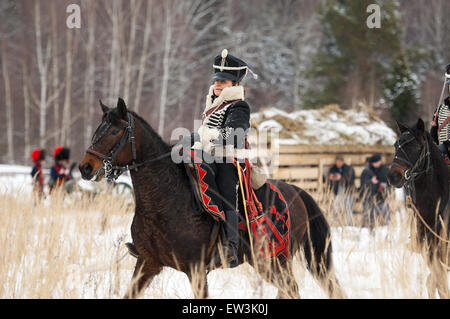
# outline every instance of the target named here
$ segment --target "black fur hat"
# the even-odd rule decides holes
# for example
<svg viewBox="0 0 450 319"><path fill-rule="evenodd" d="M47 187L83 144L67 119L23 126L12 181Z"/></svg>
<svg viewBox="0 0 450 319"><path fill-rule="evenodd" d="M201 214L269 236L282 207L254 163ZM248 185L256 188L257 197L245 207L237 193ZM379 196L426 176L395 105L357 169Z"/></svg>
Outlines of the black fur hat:
<svg viewBox="0 0 450 319"><path fill-rule="evenodd" d="M31 156L32 160L36 162L41 160L45 160L46 154L46 153L45 149L34 149L31 154Z"/></svg>
<svg viewBox="0 0 450 319"><path fill-rule="evenodd" d="M63 147L55 156L55 160L69 160L70 158L70 149L68 148Z"/></svg>

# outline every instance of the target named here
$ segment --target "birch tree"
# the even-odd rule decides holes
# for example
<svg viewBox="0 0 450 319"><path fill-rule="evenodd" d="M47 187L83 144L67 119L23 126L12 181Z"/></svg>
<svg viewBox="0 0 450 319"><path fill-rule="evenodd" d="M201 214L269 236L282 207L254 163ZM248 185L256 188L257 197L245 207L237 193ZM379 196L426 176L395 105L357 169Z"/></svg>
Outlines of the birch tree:
<svg viewBox="0 0 450 319"><path fill-rule="evenodd" d="M93 129L92 124L94 112L95 75L96 71L95 46L96 14L96 2L90 1L84 1L82 5L87 7L87 25L88 39L86 45L86 69L84 81L84 96L83 100L84 106L84 144L85 146L89 145L90 139L93 133Z"/></svg>
<svg viewBox="0 0 450 319"><path fill-rule="evenodd" d="M161 82L160 100L159 113L158 132L161 136L164 132L165 118L167 99L167 91L168 83L170 75L170 59L169 59L171 47L172 32L171 15L172 13L169 6L169 1L164 1L164 40L163 63L163 72Z"/></svg>
<svg viewBox="0 0 450 319"><path fill-rule="evenodd" d="M39 146L43 148L45 147L46 137L48 100L47 102L48 72L48 68L50 60L50 56L51 50L50 41L46 42L45 48L44 48L42 31L41 26L42 22L41 17L40 1L35 1L35 10L34 14L35 20L36 52L36 56L39 75L40 92L39 107Z"/></svg>
<svg viewBox="0 0 450 319"><path fill-rule="evenodd" d="M136 112L139 112L143 87L144 75L146 72L146 62L148 58L149 54L149 47L150 37L152 30L152 20L151 18L152 16L153 0L147 1L146 13L144 23L144 29L142 41L142 50L140 56L138 67L138 73L136 83L136 89L135 94L134 105Z"/></svg>
<svg viewBox="0 0 450 319"><path fill-rule="evenodd" d="M58 31L60 28L58 27L56 3L52 1L51 6L51 32L52 50L53 54L51 55L52 69L51 79L52 81L52 88L55 93L55 97L51 106L53 110L53 130L55 131L60 129L60 117L59 110L60 112L59 95L60 80L59 75L59 56L58 52L60 49L58 46ZM55 134L54 139L55 145L60 144L61 142L61 134Z"/></svg>
<svg viewBox="0 0 450 319"><path fill-rule="evenodd" d="M3 80L4 84L5 100L6 129L7 143L7 151L6 158L9 163L14 163L14 144L13 137L14 123L13 104L12 99L10 79L10 75L8 69L8 63L9 63L6 52L6 42L3 38L0 44L2 71Z"/></svg>

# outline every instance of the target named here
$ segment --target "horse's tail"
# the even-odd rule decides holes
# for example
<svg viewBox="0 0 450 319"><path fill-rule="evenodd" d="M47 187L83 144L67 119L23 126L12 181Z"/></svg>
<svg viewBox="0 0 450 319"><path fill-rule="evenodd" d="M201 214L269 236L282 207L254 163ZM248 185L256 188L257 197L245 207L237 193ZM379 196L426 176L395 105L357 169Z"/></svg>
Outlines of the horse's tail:
<svg viewBox="0 0 450 319"><path fill-rule="evenodd" d="M330 227L321 210L315 200L306 192L298 187L292 185L302 199L307 209L308 221L307 233L303 243L304 253L307 263L308 268L314 277L315 277L331 298L345 298L346 294L341 288L333 270L332 255L332 248Z"/></svg>
<svg viewBox="0 0 450 319"><path fill-rule="evenodd" d="M312 272L321 277L326 274L332 265L332 248L330 227L317 203L308 193L297 187L295 188L302 199L306 207L308 216L308 225L307 232L303 244L304 252L308 267Z"/></svg>

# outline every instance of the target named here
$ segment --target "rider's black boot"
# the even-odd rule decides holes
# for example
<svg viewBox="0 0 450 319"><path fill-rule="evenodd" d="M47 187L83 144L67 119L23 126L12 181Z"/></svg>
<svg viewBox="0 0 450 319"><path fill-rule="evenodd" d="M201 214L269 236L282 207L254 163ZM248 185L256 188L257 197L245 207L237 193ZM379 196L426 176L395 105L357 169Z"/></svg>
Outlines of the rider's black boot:
<svg viewBox="0 0 450 319"><path fill-rule="evenodd" d="M225 211L225 216L226 220L225 225L225 229L226 242L223 248L224 264L232 268L238 266L238 249L239 237L238 228L239 218L237 214L234 210ZM216 268L223 264L221 259L220 254L216 254L213 264L215 269Z"/></svg>

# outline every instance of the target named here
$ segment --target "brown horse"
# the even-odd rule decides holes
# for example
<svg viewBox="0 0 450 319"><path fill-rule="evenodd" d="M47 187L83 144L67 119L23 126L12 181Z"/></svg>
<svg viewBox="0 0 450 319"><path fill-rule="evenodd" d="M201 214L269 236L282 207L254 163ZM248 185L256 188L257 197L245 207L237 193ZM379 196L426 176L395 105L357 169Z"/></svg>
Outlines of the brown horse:
<svg viewBox="0 0 450 319"><path fill-rule="evenodd" d="M135 213L131 228L132 239L139 255L135 268L131 285L126 297L138 297L165 265L186 273L191 283L195 297L207 297L207 270L197 271L208 265L213 255L207 248L211 241L210 235L216 222L207 214L202 212L195 204L187 173L182 164L175 164L170 157L171 147L161 139L148 123L135 113L127 109L124 101L120 97L116 108L111 109L100 102L103 112L102 121L94 134L92 142L79 166L83 178L89 180L94 179L98 181L104 176L111 179L117 177L123 170L130 170L135 196ZM303 247L309 270L330 297L345 297L335 277L332 267L332 250L330 228L321 211L310 195L298 188L280 181L273 181L289 204L291 225L290 236L290 257ZM292 259L279 258L279 267L272 271L261 274L278 288L278 297L299 297L298 287L292 271ZM255 267L256 263L252 256L247 232L245 238L240 239L239 256L240 263L247 261ZM266 260L261 260L262 264L271 263Z"/></svg>
<svg viewBox="0 0 450 319"><path fill-rule="evenodd" d="M449 175L447 165L437 147L432 140L429 133L425 131L423 119L419 119L416 125L409 128L397 122L401 135L395 144L395 155L388 174L388 181L397 188L405 187L411 199L416 219L416 225L417 241L419 245L426 253L426 260L430 270L430 274L427 280L427 285L429 296L434 297L437 288L441 298L450 298L447 276L450 255L448 202L449 196Z"/></svg>

